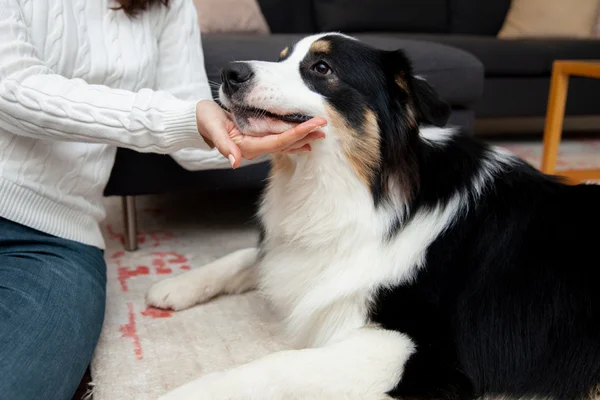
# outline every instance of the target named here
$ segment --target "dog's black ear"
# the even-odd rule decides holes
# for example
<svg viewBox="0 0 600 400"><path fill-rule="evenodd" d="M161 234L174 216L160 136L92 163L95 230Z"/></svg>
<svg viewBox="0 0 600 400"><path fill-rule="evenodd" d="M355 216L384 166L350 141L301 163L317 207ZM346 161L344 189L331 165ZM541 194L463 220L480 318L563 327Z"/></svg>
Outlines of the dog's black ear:
<svg viewBox="0 0 600 400"><path fill-rule="evenodd" d="M451 110L450 106L440 98L439 94L423 79L419 77L412 77L412 97L416 110L419 115L418 119L422 122L440 127L442 127L446 125L450 116Z"/></svg>
<svg viewBox="0 0 600 400"><path fill-rule="evenodd" d="M383 51L383 66L389 82L393 85L396 98L403 103L410 101L415 110L417 122L438 126L445 126L449 118L451 110L449 105L442 100L434 89L422 78L413 76L413 70L411 61L401 49L394 51Z"/></svg>

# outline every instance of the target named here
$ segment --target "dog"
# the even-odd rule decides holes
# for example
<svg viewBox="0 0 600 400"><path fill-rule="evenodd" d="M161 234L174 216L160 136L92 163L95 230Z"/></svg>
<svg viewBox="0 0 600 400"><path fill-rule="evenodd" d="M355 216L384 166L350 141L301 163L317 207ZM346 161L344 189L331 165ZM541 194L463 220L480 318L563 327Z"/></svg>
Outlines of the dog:
<svg viewBox="0 0 600 400"><path fill-rule="evenodd" d="M448 125L450 108L424 78L414 75L410 59L401 51L379 50L343 34L327 33L308 36L282 51L279 62L233 62L223 71L219 97L243 133L279 132L317 115L326 117L325 138L311 144L311 152L276 155L258 213L262 228L258 247L238 251L205 266L155 284L146 297L151 306L180 310L209 300L215 296L259 289L280 313L292 348L226 371L205 375L166 394L162 400L301 399L529 399L568 400L597 398L600 385L600 234L600 186L589 184L570 185L558 177L545 175L505 150L482 143Z"/></svg>

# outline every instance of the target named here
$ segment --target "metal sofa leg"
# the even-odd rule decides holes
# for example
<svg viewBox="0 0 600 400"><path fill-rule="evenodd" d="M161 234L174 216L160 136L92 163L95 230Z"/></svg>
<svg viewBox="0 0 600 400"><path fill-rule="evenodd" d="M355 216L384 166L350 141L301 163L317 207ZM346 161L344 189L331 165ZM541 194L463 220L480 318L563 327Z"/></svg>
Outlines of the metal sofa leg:
<svg viewBox="0 0 600 400"><path fill-rule="evenodd" d="M137 225L137 218L136 211L135 196L122 196L122 209L123 213L124 235L124 245L126 251L136 251L138 248Z"/></svg>

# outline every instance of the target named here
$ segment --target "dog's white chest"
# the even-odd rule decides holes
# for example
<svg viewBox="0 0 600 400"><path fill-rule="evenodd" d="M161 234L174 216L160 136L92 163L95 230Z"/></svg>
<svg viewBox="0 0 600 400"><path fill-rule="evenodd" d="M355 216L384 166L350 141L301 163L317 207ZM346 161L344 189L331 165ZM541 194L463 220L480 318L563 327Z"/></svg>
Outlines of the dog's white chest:
<svg viewBox="0 0 600 400"><path fill-rule="evenodd" d="M371 291L369 286L360 281L361 270L366 266L358 260L352 260L354 255L341 256L332 252L304 249L295 249L285 246L280 246L276 250L267 252L260 265L261 288L271 301L284 321L285 333L292 344L302 347L324 345L336 336L362 326L366 323L368 299Z"/></svg>
<svg viewBox="0 0 600 400"><path fill-rule="evenodd" d="M373 289L372 281L367 277L371 266L381 263L382 247L379 219L367 188L360 184L344 165L332 175L332 165L326 173L320 170L320 165L314 165L297 174L298 180L289 175L275 175L264 199L261 215L266 231L266 240L264 244L264 256L260 268L260 286L284 319L286 332L291 341L299 346L312 346L324 344L340 333L362 326L366 322L368 301Z"/></svg>

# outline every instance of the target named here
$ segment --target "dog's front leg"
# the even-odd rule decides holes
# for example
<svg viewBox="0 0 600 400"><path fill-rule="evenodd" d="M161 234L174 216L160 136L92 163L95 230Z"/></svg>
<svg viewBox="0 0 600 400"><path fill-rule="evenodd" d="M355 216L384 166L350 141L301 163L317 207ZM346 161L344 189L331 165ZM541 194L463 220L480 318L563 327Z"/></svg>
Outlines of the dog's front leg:
<svg viewBox="0 0 600 400"><path fill-rule="evenodd" d="M258 278L256 264L258 260L258 249L254 248L240 250L218 259L204 266L197 268L174 277L163 280L152 286L147 295L147 301L148 305L160 308L179 310L207 301L220 294L238 294L256 288Z"/></svg>
<svg viewBox="0 0 600 400"><path fill-rule="evenodd" d="M279 352L227 371L207 375L182 386L161 397L160 400L263 400L295 399L327 400L340 399L380 400L388 397L386 393L395 387L402 375L405 362L415 350L413 342L407 337L397 332L384 330L373 327L366 327L351 334L343 340L324 347Z"/></svg>

